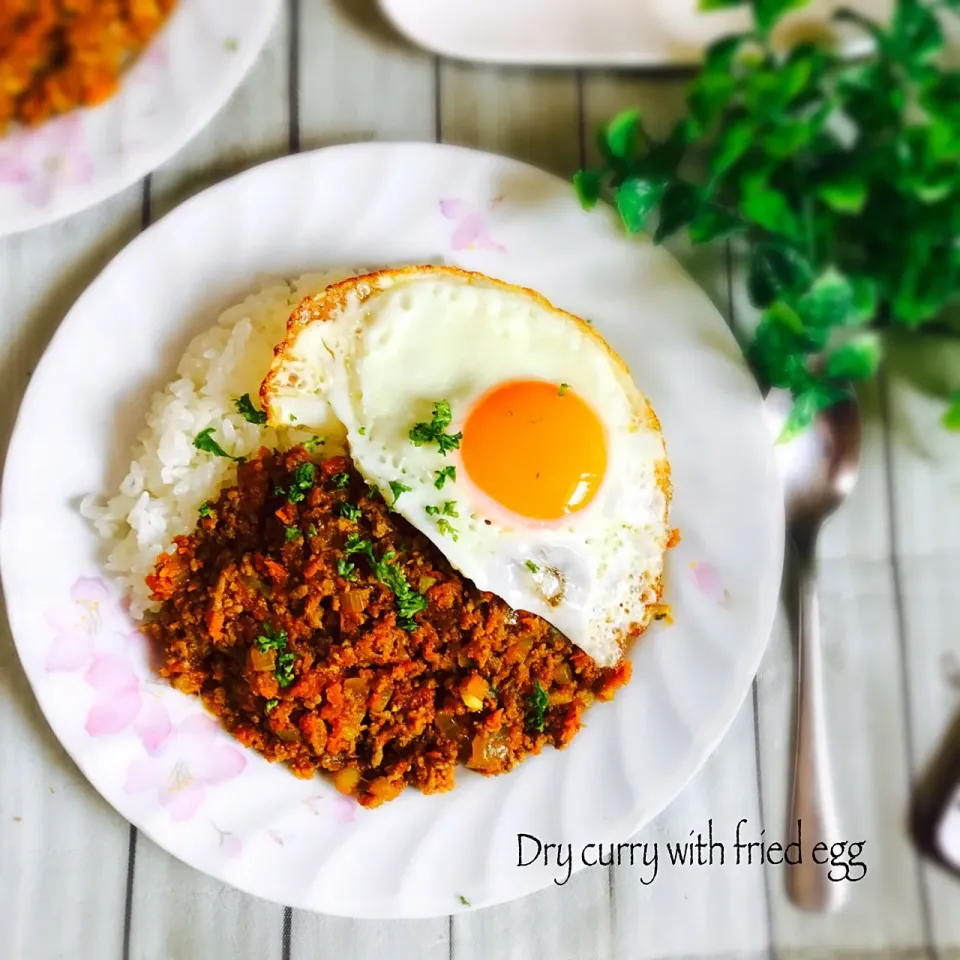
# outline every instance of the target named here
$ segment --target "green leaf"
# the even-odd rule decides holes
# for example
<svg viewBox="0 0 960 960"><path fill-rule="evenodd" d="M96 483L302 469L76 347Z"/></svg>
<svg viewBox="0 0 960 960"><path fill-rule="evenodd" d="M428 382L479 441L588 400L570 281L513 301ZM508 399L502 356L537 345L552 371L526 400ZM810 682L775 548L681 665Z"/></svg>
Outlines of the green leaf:
<svg viewBox="0 0 960 960"><path fill-rule="evenodd" d="M816 278L810 288L798 301L797 308L806 326L822 330L845 323L853 307L854 297L854 289L849 279L833 268L829 268Z"/></svg>
<svg viewBox="0 0 960 960"><path fill-rule="evenodd" d="M752 246L747 283L749 297L753 306L761 309L766 307L783 294L804 289L812 282L813 274L810 264L798 250L786 244L769 241L761 241Z"/></svg>
<svg viewBox="0 0 960 960"><path fill-rule="evenodd" d="M608 124L605 131L606 146L611 156L621 159L625 159L635 153L640 141L642 132L639 109L631 108L618 113Z"/></svg>
<svg viewBox="0 0 960 960"><path fill-rule="evenodd" d="M926 85L920 93L919 98L920 104L927 113L939 118L950 121L955 124L960 122L960 71L944 71L939 73L934 81Z"/></svg>
<svg viewBox="0 0 960 960"><path fill-rule="evenodd" d="M840 380L867 380L877 372L882 355L882 347L880 339L876 333L869 332L858 335L840 346L829 355L826 362L826 373L828 377Z"/></svg>
<svg viewBox="0 0 960 960"><path fill-rule="evenodd" d="M810 380L806 364L807 350L804 340L782 322L783 317L775 313L764 312L748 350L749 359L761 380L774 387L797 389Z"/></svg>
<svg viewBox="0 0 960 960"><path fill-rule="evenodd" d="M629 233L636 233L643 230L648 218L663 196L665 187L663 181L653 181L632 177L624 181L616 192L616 205L624 226Z"/></svg>
<svg viewBox="0 0 960 960"><path fill-rule="evenodd" d="M667 186L660 203L660 220L654 236L655 243L659 244L692 221L702 203L696 190L690 185L681 181L676 181Z"/></svg>
<svg viewBox="0 0 960 960"><path fill-rule="evenodd" d="M741 218L713 204L705 204L695 215L688 228L689 236L693 244L703 244L727 237L742 232L746 229L746 225Z"/></svg>
<svg viewBox="0 0 960 960"><path fill-rule="evenodd" d="M741 118L724 129L710 160L709 166L711 177L714 181L719 180L747 151L756 138L757 130L755 122L748 118Z"/></svg>
<svg viewBox="0 0 960 960"><path fill-rule="evenodd" d="M603 176L599 173L591 170L579 170L573 178L573 184L581 204L585 210L593 209L599 201L602 193Z"/></svg>
<svg viewBox="0 0 960 960"><path fill-rule="evenodd" d="M801 317L794 308L784 301L776 300L768 307L763 316L767 322L783 327L799 337L804 337L806 333L803 321Z"/></svg>
<svg viewBox="0 0 960 960"><path fill-rule="evenodd" d="M740 210L743 215L758 225L773 233L778 233L788 237L797 237L800 232L800 220L790 206L785 194L773 187L761 186L752 189L743 196L740 202Z"/></svg>
<svg viewBox="0 0 960 960"><path fill-rule="evenodd" d="M853 326L860 325L872 321L877 313L879 302L879 291L876 282L866 277L849 277L853 292L852 305L847 320L848 325Z"/></svg>
<svg viewBox="0 0 960 960"><path fill-rule="evenodd" d="M889 51L894 57L912 64L926 64L942 50L944 45L944 38L939 22L934 14L919 0L898 0L890 26L890 36Z"/></svg>
<svg viewBox="0 0 960 960"><path fill-rule="evenodd" d="M748 0L698 0L698 9L703 12L726 9L745 5Z"/></svg>
<svg viewBox="0 0 960 960"><path fill-rule="evenodd" d="M861 212L867 200L867 183L863 178L851 173L841 173L821 182L816 189L816 196L822 200L833 210L841 214L855 215Z"/></svg>
<svg viewBox="0 0 960 960"><path fill-rule="evenodd" d="M960 392L955 392L951 397L948 406L941 419L942 425L947 429L953 431L960 431Z"/></svg>
<svg viewBox="0 0 960 960"><path fill-rule="evenodd" d="M848 391L833 384L813 381L795 395L794 404L777 441L778 444L788 442L807 430L814 422L819 413L848 396Z"/></svg>
<svg viewBox="0 0 960 960"><path fill-rule="evenodd" d="M693 136L702 136L714 126L730 103L737 88L735 77L727 73L711 72L703 72L697 76L690 86L687 97L687 104L690 116L689 122Z"/></svg>
<svg viewBox="0 0 960 960"><path fill-rule="evenodd" d="M892 296L891 309L894 319L908 327L917 327L939 314L953 293L955 278L954 270L945 260L919 248L914 248Z"/></svg>
<svg viewBox="0 0 960 960"><path fill-rule="evenodd" d="M784 15L791 10L807 6L808 0L752 0L755 21L761 33L767 34Z"/></svg>

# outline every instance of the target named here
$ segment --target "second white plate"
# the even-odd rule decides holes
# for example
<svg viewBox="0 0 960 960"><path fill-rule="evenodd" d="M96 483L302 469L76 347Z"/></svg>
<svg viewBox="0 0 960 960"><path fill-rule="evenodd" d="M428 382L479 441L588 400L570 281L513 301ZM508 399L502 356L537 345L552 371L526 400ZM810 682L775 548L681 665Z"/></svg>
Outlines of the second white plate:
<svg viewBox="0 0 960 960"><path fill-rule="evenodd" d="M658 67L695 65L706 45L723 35L749 28L747 8L700 13L697 0L456 0L380 0L382 9L398 31L417 44L452 58L496 63L565 66ZM852 0L844 5L834 0L814 0L783 23L796 36L823 22L841 4L878 19L886 19L891 9L890 0ZM852 33L844 35L852 53L863 49L862 36Z"/></svg>

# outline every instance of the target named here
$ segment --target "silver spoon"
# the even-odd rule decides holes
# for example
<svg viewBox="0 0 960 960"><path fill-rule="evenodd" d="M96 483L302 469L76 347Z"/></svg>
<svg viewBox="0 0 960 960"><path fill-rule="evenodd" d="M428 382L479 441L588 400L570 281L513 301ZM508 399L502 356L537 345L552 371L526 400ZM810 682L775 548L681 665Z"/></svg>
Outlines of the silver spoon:
<svg viewBox="0 0 960 960"><path fill-rule="evenodd" d="M795 757L789 829L791 842L797 841L797 822L802 824L801 863L787 866L787 893L793 903L801 909L817 912L836 910L843 904L847 885L829 880L829 858L820 853L819 860L827 859L827 864L816 864L812 853L817 844L826 843L826 850L841 839L827 743L816 571L816 544L822 524L843 502L857 481L861 446L861 419L856 399L848 399L819 414L813 426L797 437L776 447L777 460L784 486L788 537L793 547L797 625L798 672ZM771 390L765 403L774 433L778 437L793 402L788 391Z"/></svg>

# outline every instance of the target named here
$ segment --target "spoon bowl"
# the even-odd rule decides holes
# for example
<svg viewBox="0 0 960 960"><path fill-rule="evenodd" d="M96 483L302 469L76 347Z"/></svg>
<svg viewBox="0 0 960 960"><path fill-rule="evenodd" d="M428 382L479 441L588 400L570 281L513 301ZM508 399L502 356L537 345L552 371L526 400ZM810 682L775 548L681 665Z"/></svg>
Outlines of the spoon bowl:
<svg viewBox="0 0 960 960"><path fill-rule="evenodd" d="M822 522L840 506L855 486L859 472L862 437L860 411L855 395L848 398L821 412L811 427L793 439L776 447L776 457L783 484L787 522L792 539L802 530L815 536ZM774 434L778 437L794 402L789 391L776 389L769 392L764 405Z"/></svg>

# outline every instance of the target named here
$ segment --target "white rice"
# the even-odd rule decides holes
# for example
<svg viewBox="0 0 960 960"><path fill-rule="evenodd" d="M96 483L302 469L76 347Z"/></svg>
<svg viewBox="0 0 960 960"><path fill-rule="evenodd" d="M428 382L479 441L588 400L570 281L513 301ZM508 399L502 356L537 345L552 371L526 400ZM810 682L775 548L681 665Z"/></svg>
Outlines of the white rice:
<svg viewBox="0 0 960 960"><path fill-rule="evenodd" d="M312 433L292 427L275 429L249 423L237 410L233 401L247 393L259 409L259 389L292 309L306 297L321 291L330 284L357 274L357 270L333 270L269 285L224 312L213 327L193 340L177 368L177 378L153 398L144 430L139 434L128 472L115 495L106 500L88 495L79 506L82 515L92 521L99 535L109 542L106 569L114 578L119 589L130 598L130 613L138 619L157 608L144 579L153 569L158 555L171 549L175 537L189 533L195 528L201 504L217 498L219 490L236 479L236 462L195 449L193 439L208 427L213 427L213 437L228 454L238 457L255 455L261 445L282 449L308 439Z"/></svg>

